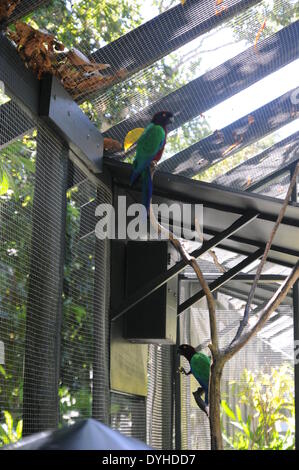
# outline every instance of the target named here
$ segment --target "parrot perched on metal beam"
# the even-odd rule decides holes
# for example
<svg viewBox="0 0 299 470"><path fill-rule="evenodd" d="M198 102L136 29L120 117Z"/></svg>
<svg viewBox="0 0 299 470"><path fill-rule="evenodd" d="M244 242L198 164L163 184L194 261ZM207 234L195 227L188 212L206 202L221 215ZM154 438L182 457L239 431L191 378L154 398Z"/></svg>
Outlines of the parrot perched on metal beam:
<svg viewBox="0 0 299 470"><path fill-rule="evenodd" d="M203 353L196 351L191 345L185 344L181 344L178 348L177 352L188 360L190 365L190 371L186 372L184 368L180 366L179 371L187 375L192 374L201 386L195 393L194 391L194 397L197 403L204 412L208 415L209 395L209 382L210 378L211 358ZM204 392L205 398L204 403L200 397Z"/></svg>
<svg viewBox="0 0 299 470"><path fill-rule="evenodd" d="M155 114L150 124L147 126L137 142L136 155L133 164L133 168L131 176L131 186L137 181L140 176L142 177L142 202L148 212L152 195L152 183L150 171L150 166L152 161L159 161L163 153L166 142L167 134L167 125L174 121L172 112L162 111Z"/></svg>

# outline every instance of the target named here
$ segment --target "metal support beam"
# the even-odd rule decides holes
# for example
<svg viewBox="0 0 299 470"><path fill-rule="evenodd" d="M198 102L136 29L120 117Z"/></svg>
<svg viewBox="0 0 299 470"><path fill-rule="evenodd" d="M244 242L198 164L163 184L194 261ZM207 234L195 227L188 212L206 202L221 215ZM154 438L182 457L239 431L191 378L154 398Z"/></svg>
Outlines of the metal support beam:
<svg viewBox="0 0 299 470"><path fill-rule="evenodd" d="M181 260L169 269L163 272L158 276L149 282L142 288L126 299L117 311L112 312L112 322L119 318L149 295L154 292L171 279L180 273L185 268L187 264L185 260ZM215 237L204 243L202 247L191 253L194 258L198 258L212 248L229 236L243 228L259 216L256 212L251 214L243 215L230 226Z"/></svg>
<svg viewBox="0 0 299 470"><path fill-rule="evenodd" d="M8 40L5 36L0 34L0 80L4 82L6 94L12 98L27 116L28 114L35 122L38 116L47 123L52 125L54 128L68 144L73 153L82 161L86 168L96 173L101 172L103 151L103 139L101 134L80 108L54 77L50 77L40 81L36 79L30 70L25 67L12 44ZM32 128L32 122L29 118L28 123L28 130ZM17 132L21 131L20 137L25 130L23 126L21 130L17 128ZM14 134L10 137L14 138Z"/></svg>
<svg viewBox="0 0 299 470"><path fill-rule="evenodd" d="M24 368L23 413L23 436L57 427L58 423L58 408L59 402L58 389L60 358L60 330L62 311L62 300L66 214L66 195L68 176L68 150L53 134L49 136L49 130L39 127L37 138L37 151L34 194L32 216L31 263L30 268L26 315L25 359Z"/></svg>
<svg viewBox="0 0 299 470"><path fill-rule="evenodd" d="M150 65L199 36L204 34L231 18L236 14L240 14L244 10L258 3L261 0L229 0L226 5L227 9L218 15L215 15L215 4L210 0L188 0L184 6L179 4L152 19L113 42L107 45L91 54L90 58L101 63L109 63L114 73L124 68L129 76ZM134 44L139 47L129 47Z"/></svg>
<svg viewBox="0 0 299 470"><path fill-rule="evenodd" d="M110 407L110 394L109 385L110 377L109 354L110 343L109 338L109 315L110 293L110 240L100 240L95 236L95 261L94 282L93 293L94 291L93 314L93 375L92 398L92 417L108 425L109 425ZM97 190L97 204L103 203L103 188ZM109 202L112 203L112 195Z"/></svg>
<svg viewBox="0 0 299 470"><path fill-rule="evenodd" d="M105 135L122 141L129 130L138 127L145 127L156 112L162 109L172 110L176 117L174 123L169 127L169 131L173 130L203 113L225 100L250 86L254 83L295 59L299 56L299 43L294 39L299 37L299 22L295 22L259 43L259 59L254 49L250 47L245 51L204 74L185 85L163 97L134 115L109 129ZM285 43L289 45L287 55L285 51ZM254 68L254 74L252 68L247 64L251 64Z"/></svg>
<svg viewBox="0 0 299 470"><path fill-rule="evenodd" d="M178 374L177 372L180 365L180 357L177 353L177 348L180 344L181 337L180 336L180 319L181 318L177 317L177 336L176 347L173 348L173 365L174 363L173 372L174 394L175 399L174 402L174 419L175 441L175 450L181 450L181 415L182 411L181 402L182 399L181 394L181 374ZM181 285L180 278L178 278L177 289L177 309L179 305L180 293L180 289Z"/></svg>
<svg viewBox="0 0 299 470"><path fill-rule="evenodd" d="M216 280L210 283L209 287L212 293L224 284L229 281L237 274L256 260L262 256L264 249L261 248L252 254L225 273ZM206 296L203 290L200 291L192 296L192 297L181 304L178 309L178 316L185 310L204 297Z"/></svg>
<svg viewBox="0 0 299 470"><path fill-rule="evenodd" d="M294 328L295 354L295 365L294 363L295 373L295 446L296 450L299 450L299 352L298 348L299 344L299 280L293 286L293 296Z"/></svg>
<svg viewBox="0 0 299 470"><path fill-rule="evenodd" d="M266 283L266 284L273 283L282 282L286 279L287 275L273 274L261 274L259 280L259 284ZM246 282L252 282L255 278L255 274L241 273L234 276L234 280ZM193 282L197 278L194 272L187 275L184 274L179 276L181 280ZM220 272L219 274L203 273L206 281L209 282L217 280L220 276Z"/></svg>
<svg viewBox="0 0 299 470"><path fill-rule="evenodd" d="M16 101L18 105L20 105L24 111L34 117L38 116L39 106L40 83L34 76L30 70L25 67L15 48L5 36L0 33L0 80L5 84L5 93Z"/></svg>
<svg viewBox="0 0 299 470"><path fill-rule="evenodd" d="M73 152L84 161L85 165L96 173L101 172L102 168L103 144L103 139L102 135L62 86L55 77L50 76L41 81L41 94L39 110L40 116L48 121L61 135L68 144Z"/></svg>
<svg viewBox="0 0 299 470"><path fill-rule="evenodd" d="M242 236L242 237L233 234L229 237L226 239L231 240L237 243L240 243L246 245L257 247L263 247L264 245L263 241L253 240L249 239ZM297 259L299 256L299 251L275 245L271 245L271 251L279 253L283 253L287 255L296 257ZM217 236L218 232L205 228L205 233L209 235L216 236ZM222 243L221 248L228 250L231 248L228 246L225 247ZM233 247L232 250L233 252ZM278 261L277 262L279 265Z"/></svg>
<svg viewBox="0 0 299 470"><path fill-rule="evenodd" d="M299 104L292 104L292 95L295 90L291 90L278 98L255 110L250 113L255 120L251 125L248 121L248 114L218 131L194 144L164 161L158 165L158 169L164 171L177 174L191 178L216 163L224 159L224 154L231 146L231 150L227 155L227 157L232 155L285 125L294 120L293 114L299 111ZM299 29L299 20L298 22L298 31ZM276 113L279 108L279 114Z"/></svg>
<svg viewBox="0 0 299 470"><path fill-rule="evenodd" d="M262 189L268 185L274 183L279 179L281 179L281 176L287 174L285 173L289 173L293 165L293 163L291 163L285 167L279 168L271 174L267 176L266 176L259 181L250 185L246 189L246 191L250 191L251 192Z"/></svg>
<svg viewBox="0 0 299 470"><path fill-rule="evenodd" d="M273 181L288 170L289 165L299 158L299 132L296 132L272 146L248 159L236 167L226 173L216 178L213 182L217 184L232 188L248 191L254 191L261 188L269 182ZM248 180L248 176L252 176L252 184ZM275 160L275 165L272 164Z"/></svg>
<svg viewBox="0 0 299 470"><path fill-rule="evenodd" d="M210 208L228 214L242 214L245 208L246 211L259 212L259 219L272 222L276 222L282 204L281 200L247 192L228 189L213 183L208 183L175 175L162 171L155 172L154 196L160 197L164 199L186 203L197 204L203 204L205 208ZM133 167L130 164L119 162L111 158L107 158L103 160L105 166L111 173L119 187L124 187L127 191L130 187L130 175ZM298 209L290 205L287 209L286 215L282 221L282 225L298 226ZM137 190L142 187L137 184L136 187ZM154 202L159 202L159 200L154 199Z"/></svg>
<svg viewBox="0 0 299 470"><path fill-rule="evenodd" d="M267 257L268 262L270 262L277 265L289 268L293 268L294 264L290 263L286 261L274 259L274 258L270 256ZM231 248L226 246L222 244L219 244L218 247L227 251L229 251L233 253L240 254L246 256L248 256L250 253L235 247Z"/></svg>
<svg viewBox="0 0 299 470"><path fill-rule="evenodd" d="M298 201L298 191L299 189L298 176L292 192L291 199L293 202L297 203ZM295 162L294 161L289 170L290 172L290 179L292 178L295 171L296 167L298 163L298 161Z"/></svg>
<svg viewBox="0 0 299 470"><path fill-rule="evenodd" d="M295 449L299 451L299 358L297 352L299 341L299 281L297 280L293 286L293 316L294 338L295 355L294 356L294 376L295 384L294 382L295 392ZM298 177L297 181L292 192L291 198L293 202L297 202L298 198ZM292 178L297 164L293 164L292 168L290 170L290 177Z"/></svg>

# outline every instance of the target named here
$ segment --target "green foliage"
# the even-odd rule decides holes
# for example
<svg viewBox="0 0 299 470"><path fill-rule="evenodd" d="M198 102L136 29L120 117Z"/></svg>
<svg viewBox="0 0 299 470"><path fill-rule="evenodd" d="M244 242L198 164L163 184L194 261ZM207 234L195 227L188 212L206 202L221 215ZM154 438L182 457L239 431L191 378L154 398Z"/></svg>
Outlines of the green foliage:
<svg viewBox="0 0 299 470"><path fill-rule="evenodd" d="M297 0L264 0L251 9L251 14L242 16L242 20L235 19L231 20L231 24L233 27L234 35L237 40L244 40L250 44L253 44L260 27L266 19L266 26L263 31L261 38L264 38L274 33L283 27L284 27L295 21L299 18L299 4Z"/></svg>
<svg viewBox="0 0 299 470"><path fill-rule="evenodd" d="M222 400L222 409L223 437L229 448L243 450L247 449L254 450L268 449L275 450L294 449L294 427L295 419L293 370L286 364L278 368L272 368L269 373L254 373L245 369L239 383L232 383L230 394L238 397L239 404L232 410L226 401ZM229 419L229 431L224 425L224 415Z"/></svg>
<svg viewBox="0 0 299 470"><path fill-rule="evenodd" d="M3 411L4 419L4 423L0 424L0 445L6 445L11 444L16 442L22 437L22 433L23 421L21 420L17 421L16 426L14 426L14 423L12 415L7 411Z"/></svg>
<svg viewBox="0 0 299 470"><path fill-rule="evenodd" d="M132 2L129 0L83 0L71 2L71 10L69 1L53 0L50 4L31 15L29 21L33 21L37 24L39 28L44 28L55 35L67 48L76 47L84 51L91 52L116 39L139 25L141 21L141 9L143 2L139 0Z"/></svg>
<svg viewBox="0 0 299 470"><path fill-rule="evenodd" d="M25 327L31 235L36 153L36 131L32 135L19 139L0 152L0 203L5 209L1 212L0 261L2 281L0 285L0 312L1 340L5 343L6 365L0 367L0 401L2 409L6 410L1 417L0 434L0 444L12 443L21 436L21 419L23 391L23 368L25 340ZM92 334L94 255L93 245L87 238L78 251L78 233L80 225L80 187L71 189L68 194L66 241L66 258L64 275L61 372L59 393L61 421L68 421L80 417L91 416L91 406ZM141 24L144 0L97 0L69 1L53 0L50 4L28 16L25 20L51 32L69 48L76 47L87 53L97 49L112 41ZM97 106L87 101L81 105L84 111L102 129L125 119L128 113L133 113L146 106L152 101L175 90L200 73L201 57L195 57L190 61L174 52L147 69L146 73L132 77L112 87L101 102L100 95ZM169 155L186 147L206 136L211 132L207 121L201 117L183 125L177 132L169 135L167 149ZM242 430L235 426L240 435L235 444L243 448L251 445L250 435L256 422L255 416L243 423L241 410L236 409L230 417ZM275 28L298 15L298 4L289 0L277 16ZM242 155L231 156L221 163L215 174L215 167L203 177L209 181L226 170L230 157L232 166L238 164L248 156L245 149ZM246 37L251 43L257 27L250 30L250 18L239 29L235 28L236 38ZM161 12L178 3L178 0L153 0L153 5ZM271 429L271 445L279 448L280 433L277 437ZM257 4L256 13L258 22L262 22L264 14ZM120 416L121 410L115 404L112 415ZM0 105L9 99L0 91ZM267 426L275 426L267 421Z"/></svg>

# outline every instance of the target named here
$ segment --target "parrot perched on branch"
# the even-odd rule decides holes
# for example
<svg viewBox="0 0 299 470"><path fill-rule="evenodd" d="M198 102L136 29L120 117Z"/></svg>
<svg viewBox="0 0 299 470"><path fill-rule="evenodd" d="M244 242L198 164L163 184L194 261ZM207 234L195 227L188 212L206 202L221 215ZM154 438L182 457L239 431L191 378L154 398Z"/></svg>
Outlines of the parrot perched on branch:
<svg viewBox="0 0 299 470"><path fill-rule="evenodd" d="M152 161L159 161L163 153L166 142L167 132L167 125L174 121L172 112L162 111L155 114L150 124L147 126L137 142L136 155L133 164L133 168L131 176L131 186L137 181L140 176L142 177L142 202L148 212L152 195L152 183L150 171L150 166Z"/></svg>
<svg viewBox="0 0 299 470"><path fill-rule="evenodd" d="M194 398L201 409L208 415L209 395L209 382L210 378L211 358L204 354L205 353L197 352L191 345L185 344L181 344L178 348L177 352L188 360L190 365L190 371L186 372L184 368L182 367L179 368L179 372L189 375L192 373L195 378L201 386L194 394ZM203 393L205 394L205 398L204 403L200 398Z"/></svg>

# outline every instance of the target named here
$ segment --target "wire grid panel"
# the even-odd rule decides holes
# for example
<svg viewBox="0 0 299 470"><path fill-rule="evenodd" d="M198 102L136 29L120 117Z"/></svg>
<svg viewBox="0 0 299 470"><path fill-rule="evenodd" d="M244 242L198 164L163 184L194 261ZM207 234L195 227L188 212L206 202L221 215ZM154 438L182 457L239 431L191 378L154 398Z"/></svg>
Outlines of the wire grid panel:
<svg viewBox="0 0 299 470"><path fill-rule="evenodd" d="M67 175L67 150L59 139L39 122L32 120L11 100L0 107L9 105L10 112L1 112L1 124L0 131L2 147L0 154L1 167L1 199L0 203L1 221L1 249L0 340L3 344L4 350L1 367L0 407L2 412L0 418L5 430L8 422L13 422L12 435L5 437L2 433L2 442L20 437L21 421L24 417L23 435L57 426L58 412L59 327L60 323L63 267L63 255L65 231L65 198ZM25 126L30 130L24 135Z"/></svg>
<svg viewBox="0 0 299 470"><path fill-rule="evenodd" d="M130 437L136 438L144 442L146 441L146 407L145 398L136 396L123 394L115 392L111 392L110 422L111 427Z"/></svg>
<svg viewBox="0 0 299 470"><path fill-rule="evenodd" d="M0 154L1 194L0 199L0 258L0 341L4 352L0 360L0 423L5 425L6 419L3 412L9 413L13 420L14 430L22 418L22 404L25 340L25 329L28 286L28 277L30 272L32 220L32 202L35 178L36 140L33 138L30 144L26 145L22 139L17 140L1 149ZM10 136L18 126L5 114L1 114L2 105L0 109L1 120L0 127L0 139L2 143L10 141ZM14 103L11 107L17 116L18 106ZM0 437L0 444L5 444L4 439Z"/></svg>
<svg viewBox="0 0 299 470"><path fill-rule="evenodd" d="M277 368L285 364L294 367L293 344L293 323L291 306L282 306L279 314L273 321L270 319L260 333L256 336L237 354L225 366L221 384L222 398L226 400L231 409L235 410L235 405L240 405L243 420L251 411L246 404L241 405L237 395L233 387L233 383L244 384L244 378L243 373L245 369L256 373L269 374L273 368ZM181 402L182 449L206 450L210 448L209 422L206 416L199 410L191 393L198 388L197 382L191 377L182 376L181 383ZM208 313L205 300L202 300L185 312L181 317L181 343L188 343L197 348L201 344L203 353L210 354L207 346L209 339L209 328ZM221 348L229 344L238 328L242 312L231 307L223 310L219 308L217 312L219 338ZM181 299L185 300L186 296L194 294L198 289L197 282L181 282ZM226 437L233 437L236 430L224 413L221 420ZM226 299L225 295L220 294L217 299L220 308L221 298ZM182 365L188 370L187 361L183 358ZM290 394L294 396L294 390L290 389Z"/></svg>
<svg viewBox="0 0 299 470"><path fill-rule="evenodd" d="M10 7L8 10L3 9L3 17L0 18L0 23L6 24L10 24L16 21L21 19L30 13L38 9L38 8L51 2L51 0L12 0L8 3Z"/></svg>
<svg viewBox="0 0 299 470"><path fill-rule="evenodd" d="M274 172L287 166L298 159L299 143L299 132L295 132L295 133L254 156L246 160L224 174L213 179L214 183L235 189L251 191L251 185L258 183L268 176L271 176ZM280 180L284 177L280 174L276 181Z"/></svg>
<svg viewBox="0 0 299 470"><path fill-rule="evenodd" d="M95 219L91 221L81 217L81 212L84 205L94 201L110 203L111 197L110 189L104 185L97 189L74 165L72 172L72 186L68 191L67 218L67 244L64 287L64 305L62 327L61 366L60 387L59 392L61 396L60 402L61 420L68 423L78 418L94 417L108 424L109 419L108 342L109 272L109 245L108 241L97 240L94 233Z"/></svg>
<svg viewBox="0 0 299 470"><path fill-rule="evenodd" d="M173 390L172 385L172 372L173 368L172 361L172 351L170 346L163 345L159 346L153 345L149 345L148 379L147 412L147 443L155 449L172 449L173 444L172 417Z"/></svg>
<svg viewBox="0 0 299 470"><path fill-rule="evenodd" d="M111 84L111 80L107 81L107 77L112 77L112 83L132 74L155 62L191 40L217 26L227 19L252 5L256 4L259 0L226 0L226 9L218 14L213 0L189 0L185 7L172 1L163 2L163 13L158 16L159 10L154 3L150 4L144 15L141 9L141 4L128 1L118 7L114 2L105 1L105 6L94 2L91 16L88 8L84 9L76 2L50 2L46 12L42 9L42 15L34 14L33 18L41 28L46 28L58 38L63 41L68 48L75 47L92 59L100 63L107 63L112 67L103 73L102 80L93 80L93 86L88 90L86 86L82 87L82 81L73 76L77 86L75 90L76 95L80 89L80 95L88 95L88 91L97 93ZM45 21L43 17L48 15L59 19L59 29L56 21ZM72 37L67 37L63 32L69 25L74 33ZM134 42L138 47L130 47ZM103 32L103 23L107 26ZM106 43L111 41L112 43L102 47ZM144 23L138 28L139 23ZM174 4L173 8L168 8Z"/></svg>
<svg viewBox="0 0 299 470"><path fill-rule="evenodd" d="M287 174L281 175L279 179L275 181L269 183L265 186L261 188L255 189L254 193L265 195L271 197L275 197L281 199L285 199L289 186L291 180L290 175L288 172Z"/></svg>

